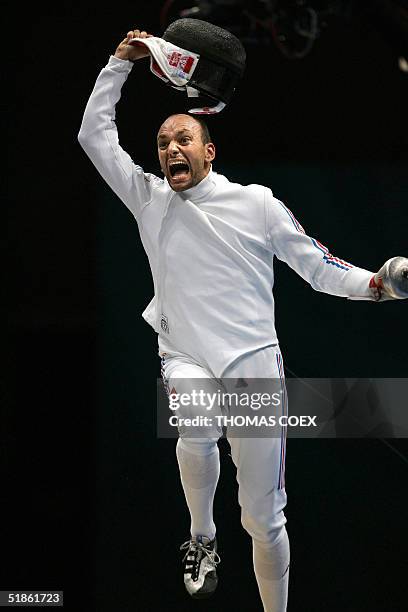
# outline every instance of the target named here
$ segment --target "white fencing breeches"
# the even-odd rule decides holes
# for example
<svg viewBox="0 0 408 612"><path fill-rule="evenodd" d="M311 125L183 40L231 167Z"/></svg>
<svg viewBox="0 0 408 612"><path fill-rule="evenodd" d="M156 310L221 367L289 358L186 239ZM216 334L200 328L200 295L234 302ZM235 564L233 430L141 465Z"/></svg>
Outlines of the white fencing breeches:
<svg viewBox="0 0 408 612"><path fill-rule="evenodd" d="M239 487L238 497L241 508L242 524L253 540L253 556L255 573L265 612L286 612L289 558L289 545L285 526L286 520L283 510L286 504L284 480L286 441L286 432L282 431L280 437L247 437L229 436L227 427L227 435L233 461L237 469L237 479ZM222 428L213 423L209 426L203 425L195 429L194 437L188 436L188 431L180 427L177 454L182 484L191 517L191 535L206 535L211 538L216 534L212 513L212 506L219 474L218 438L222 435ZM200 387L214 394L220 383L209 370L185 355L169 352L166 346L166 353L160 352L162 359L162 373L169 391L179 394L191 392L191 381L200 379ZM283 366L279 346L270 346L240 358L227 369L222 380L233 379L275 379L284 386ZM186 417L193 416L189 408L180 407L178 413ZM208 406L202 405L203 415L208 415ZM283 403L278 410L287 411L287 405ZM212 407L212 415L220 408ZM193 415L197 415L196 407Z"/></svg>

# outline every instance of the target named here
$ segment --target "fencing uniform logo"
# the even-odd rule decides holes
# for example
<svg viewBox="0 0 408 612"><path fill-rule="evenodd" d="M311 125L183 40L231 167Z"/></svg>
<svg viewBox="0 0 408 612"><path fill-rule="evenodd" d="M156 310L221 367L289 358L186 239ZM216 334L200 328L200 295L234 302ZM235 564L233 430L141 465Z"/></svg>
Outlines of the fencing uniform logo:
<svg viewBox="0 0 408 612"><path fill-rule="evenodd" d="M166 333L169 334L169 332L168 317L163 314L162 313L161 318L160 325L162 330Z"/></svg>

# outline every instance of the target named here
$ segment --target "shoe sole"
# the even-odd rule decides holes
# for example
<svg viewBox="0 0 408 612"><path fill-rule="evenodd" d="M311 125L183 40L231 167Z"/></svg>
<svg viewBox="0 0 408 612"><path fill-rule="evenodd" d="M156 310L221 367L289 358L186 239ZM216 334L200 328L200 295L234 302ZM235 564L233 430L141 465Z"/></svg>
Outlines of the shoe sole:
<svg viewBox="0 0 408 612"><path fill-rule="evenodd" d="M218 583L218 578L217 576L213 577L209 577L209 575L207 575L206 579L207 583L211 583L211 590L201 590L189 595L194 599L207 599L211 597L214 593L217 587Z"/></svg>

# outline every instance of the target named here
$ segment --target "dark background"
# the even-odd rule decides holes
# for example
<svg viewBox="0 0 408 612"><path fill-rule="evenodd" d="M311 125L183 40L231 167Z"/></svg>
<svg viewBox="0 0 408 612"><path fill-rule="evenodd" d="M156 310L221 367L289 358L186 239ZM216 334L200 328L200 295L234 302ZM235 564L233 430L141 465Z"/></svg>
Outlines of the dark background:
<svg viewBox="0 0 408 612"><path fill-rule="evenodd" d="M225 441L221 441L222 471L215 506L221 558L219 590L210 602L192 602L183 591L179 546L188 536L189 522L179 482L173 441L155 438L156 378L159 374L155 334L139 316L153 293L150 273L132 216L104 183L76 141L84 107L98 73L128 29L139 25L160 36L160 3L111 5L58 3L32 6L10 20L7 95L7 214L3 243L6 247L2 303L6 304L0 458L2 467L0 588L5 589L64 589L66 609L108 612L177 610L252 611L261 610L252 569L249 537L240 526L235 477ZM294 212L308 232L330 246L332 253L373 271L392 255L407 255L407 74L398 69L400 42L377 13L355 10L332 18L309 54L301 60L286 59L274 45L247 44L248 67L231 105L208 123L218 150L214 169L241 183L257 182L269 186ZM399 612L406 609L406 559L407 445L405 440L289 440L287 461L288 527L292 551L289 611ZM406 302L378 304L348 301L316 293L288 268L277 262L275 295L278 331L288 376L406 377L407 373ZM166 88L148 69L148 62L139 62L128 79L117 115L121 144L147 171L159 172L154 140L162 119L185 106L184 94Z"/></svg>

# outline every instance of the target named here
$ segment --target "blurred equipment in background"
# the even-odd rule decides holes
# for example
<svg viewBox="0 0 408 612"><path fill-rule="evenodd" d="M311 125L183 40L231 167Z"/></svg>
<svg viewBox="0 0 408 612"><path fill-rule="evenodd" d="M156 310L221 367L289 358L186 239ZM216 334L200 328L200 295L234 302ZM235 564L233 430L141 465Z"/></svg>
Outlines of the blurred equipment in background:
<svg viewBox="0 0 408 612"><path fill-rule="evenodd" d="M386 41L388 45L392 48L398 59L398 66L402 72L407 72L408 48L408 0L372 0L366 10L367 16Z"/></svg>
<svg viewBox="0 0 408 612"><path fill-rule="evenodd" d="M408 54L408 0L372 0L368 3L357 0L195 0L166 0L161 10L160 24L163 31L174 20L184 17L195 18L205 20L224 28L235 34L246 45L250 44L260 46L275 46L287 59L302 59L310 52L323 30L329 26L331 21L335 19L349 20L356 19L364 23L371 22L392 48L398 60L397 66L401 64L400 58L407 60Z"/></svg>

